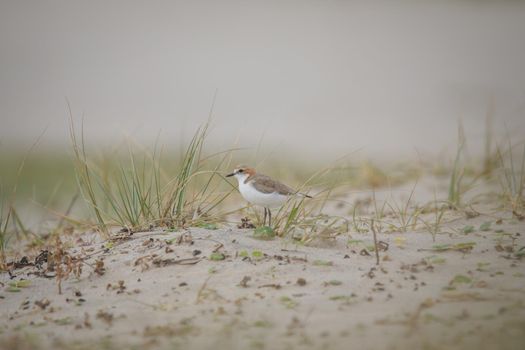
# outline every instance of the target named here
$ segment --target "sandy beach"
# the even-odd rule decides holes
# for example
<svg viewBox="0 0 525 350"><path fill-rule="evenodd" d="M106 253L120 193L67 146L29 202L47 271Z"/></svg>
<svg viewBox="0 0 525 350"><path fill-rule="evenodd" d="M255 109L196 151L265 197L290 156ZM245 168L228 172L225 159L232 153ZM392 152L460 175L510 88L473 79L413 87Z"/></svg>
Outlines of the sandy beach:
<svg viewBox="0 0 525 350"><path fill-rule="evenodd" d="M320 239L304 245L288 237L263 240L253 238L253 229L240 229L235 225L221 225L217 229L189 228L178 231L156 230L129 235L123 231L107 242L96 233L72 233L62 237L64 250L72 257L83 256L80 275L75 276L76 268L61 283L62 295L58 294L56 273L45 272L47 264L40 254L41 265L33 266L36 256L18 257L18 264L9 274L2 274L0 344L3 349L159 348L164 349L407 349L521 349L525 336L525 275L522 262L525 224L506 211L499 210L490 197L474 201L470 211L447 211L440 232L434 236L417 226L404 232L390 232L386 227L377 231L379 265L376 261L373 235L369 232L347 232L328 239ZM414 193L414 204L429 194L421 184ZM329 209L343 216L349 209L342 204ZM384 215L394 222L396 216L386 210ZM425 213L420 218L430 220L435 213Z"/></svg>

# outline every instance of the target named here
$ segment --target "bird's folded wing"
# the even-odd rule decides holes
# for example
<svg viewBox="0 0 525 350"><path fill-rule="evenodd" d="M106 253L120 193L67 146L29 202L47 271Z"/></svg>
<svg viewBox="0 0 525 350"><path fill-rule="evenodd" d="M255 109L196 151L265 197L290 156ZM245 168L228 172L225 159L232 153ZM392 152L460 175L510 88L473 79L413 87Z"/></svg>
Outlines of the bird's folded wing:
<svg viewBox="0 0 525 350"><path fill-rule="evenodd" d="M259 191L265 193L272 193L276 192L282 195L291 195L296 192L291 188L286 185L274 180L267 176L258 174L252 178L252 182L253 186Z"/></svg>

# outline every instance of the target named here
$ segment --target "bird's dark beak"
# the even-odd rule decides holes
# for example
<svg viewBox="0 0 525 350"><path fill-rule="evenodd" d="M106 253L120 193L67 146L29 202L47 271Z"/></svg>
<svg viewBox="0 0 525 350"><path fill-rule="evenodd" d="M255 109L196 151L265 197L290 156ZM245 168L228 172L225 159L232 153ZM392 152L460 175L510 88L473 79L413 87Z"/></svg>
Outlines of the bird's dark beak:
<svg viewBox="0 0 525 350"><path fill-rule="evenodd" d="M235 173L231 173L227 175L226 176L226 177L230 177L235 175Z"/></svg>

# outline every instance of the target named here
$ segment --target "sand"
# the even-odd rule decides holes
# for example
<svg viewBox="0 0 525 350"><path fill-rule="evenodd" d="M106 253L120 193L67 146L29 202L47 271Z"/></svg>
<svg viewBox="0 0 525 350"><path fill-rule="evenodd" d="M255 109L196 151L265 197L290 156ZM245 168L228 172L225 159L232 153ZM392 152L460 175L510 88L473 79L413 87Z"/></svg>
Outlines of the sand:
<svg viewBox="0 0 525 350"><path fill-rule="evenodd" d="M434 241L430 233L420 228L403 232L378 232L377 239L381 242L380 261L377 266L372 233L349 232L328 241L316 241L309 247L285 237L266 241L254 239L252 229L238 229L234 224L221 226L217 229L190 228L176 232L158 231L136 233L107 245L96 233L73 234L62 239L72 256L83 252L91 255L82 266L80 278L72 276L63 281L61 296L55 279L35 275L39 270L34 266L21 267L0 276L0 349L75 348L202 349L522 349L525 339L525 270L517 252L525 245L525 224L488 199L476 201L477 216L463 212L447 212L445 223ZM8 282L29 280L31 285L9 293ZM421 185L415 199L428 198L428 186ZM349 217L349 207L339 206L329 209ZM104 270L93 271L98 259L104 262Z"/></svg>

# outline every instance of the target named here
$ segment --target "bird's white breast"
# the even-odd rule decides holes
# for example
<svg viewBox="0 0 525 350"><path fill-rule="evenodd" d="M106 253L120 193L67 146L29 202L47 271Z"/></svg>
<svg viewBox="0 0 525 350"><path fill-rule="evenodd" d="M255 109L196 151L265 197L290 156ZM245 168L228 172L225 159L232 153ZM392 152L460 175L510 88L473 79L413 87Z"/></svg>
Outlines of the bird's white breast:
<svg viewBox="0 0 525 350"><path fill-rule="evenodd" d="M259 192L249 181L246 185L243 181L239 181L239 190L244 199L253 204L269 208L274 208L280 206L287 200L287 196L279 194L278 192L268 193Z"/></svg>

